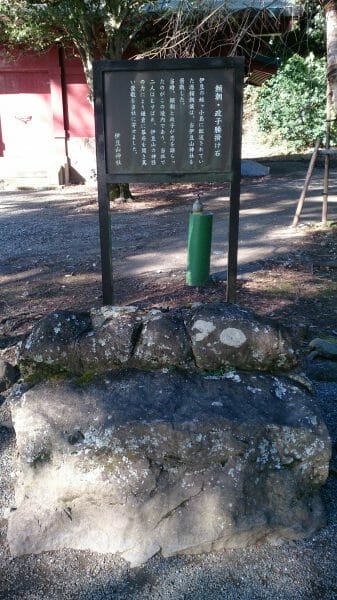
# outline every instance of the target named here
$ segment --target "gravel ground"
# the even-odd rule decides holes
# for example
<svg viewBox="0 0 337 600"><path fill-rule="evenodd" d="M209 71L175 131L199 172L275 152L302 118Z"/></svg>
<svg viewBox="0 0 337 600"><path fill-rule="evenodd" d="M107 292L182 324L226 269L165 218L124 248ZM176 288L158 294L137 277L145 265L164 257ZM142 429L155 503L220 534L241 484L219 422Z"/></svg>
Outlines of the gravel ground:
<svg viewBox="0 0 337 600"><path fill-rule="evenodd" d="M19 558L10 558L6 538L8 508L14 505L13 488L15 473L15 443L6 401L0 396L0 599L54 600L67 598L76 600L123 599L148 600L165 599L184 600L220 599L337 600L337 384L316 384L317 399L333 440L334 450L330 476L322 494L327 513L327 526L310 539L278 547L262 545L243 550L226 551L216 554L164 559L156 556L143 567L131 570L126 563L116 557L69 550ZM56 307L86 308L100 303L100 279L98 233L95 202L91 191L80 194L78 188L49 195L44 192L22 196L16 192L4 194L1 202L2 252L0 263L0 351L10 353L18 340L25 336L34 322ZM149 190L143 200L127 209L116 206L114 220L117 259L115 269L120 289L120 300L130 302L141 295L140 285L155 298L155 283L164 268L172 263L165 255L154 262L155 249L172 247L175 255L177 251L177 239L186 240L185 218L190 206L190 190L183 190L177 203L177 192L173 187L157 205L152 206L157 190ZM274 187L268 182L246 187L243 196L244 207L247 211L247 231L251 230L254 239L265 240L266 223L258 225L262 215L269 210L271 196L274 218L278 222L284 214L285 224L290 222L300 187L299 166L296 162L293 175L285 180L283 172L274 174ZM328 325L335 326L335 295L328 296L325 289L325 296L317 298L321 302L332 299L323 316ZM306 204L306 217L316 221L320 208L320 196L314 189L311 202ZM269 238L273 255L288 251L293 239ZM254 303L266 301L269 313L272 309L272 296L266 296L266 279L261 282L261 294L253 296ZM296 317L296 305L307 315L308 307L286 298L290 313ZM319 316L324 308L320 303L310 314ZM135 279L123 279L126 266ZM255 243L250 244L248 235L247 251L256 252ZM153 290L149 290L150 270L155 275L152 279ZM279 205L274 198L277 188L281 195ZM334 192L332 207L336 204L337 193ZM150 228L149 213L154 219ZM147 274L142 282L140 273ZM330 272L327 281L334 279ZM301 178L306 170L301 167ZM255 199L259 199L259 212ZM156 285L164 289L159 280ZM123 238L126 228L129 234Z"/></svg>
<svg viewBox="0 0 337 600"><path fill-rule="evenodd" d="M13 431L6 427L0 427L0 599L24 600L60 600L64 598L78 600L122 599L153 600L161 599L188 600L230 599L255 600L265 599L292 600L328 600L337 599L337 468L336 451L337 429L337 384L316 384L317 399L333 440L334 450L330 476L322 494L327 513L327 526L310 539L277 547L262 545L246 549L224 551L216 554L169 558L155 557L142 567L130 570L125 562L115 557L88 552L67 550L17 558L10 557L6 540L6 514L13 501L15 442ZM6 418L5 402L2 408L2 418Z"/></svg>

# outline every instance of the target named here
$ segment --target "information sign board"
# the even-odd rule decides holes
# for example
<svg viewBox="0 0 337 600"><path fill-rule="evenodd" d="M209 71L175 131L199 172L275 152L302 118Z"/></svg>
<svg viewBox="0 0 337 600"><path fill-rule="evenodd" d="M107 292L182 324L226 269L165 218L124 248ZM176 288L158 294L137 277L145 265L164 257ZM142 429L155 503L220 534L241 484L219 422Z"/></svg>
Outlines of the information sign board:
<svg viewBox="0 0 337 600"><path fill-rule="evenodd" d="M98 190L100 215L103 292L103 304L112 303L112 277L109 203L107 197L107 184L112 183L164 181L231 181L227 300L231 294L230 288L233 277L235 290L237 256L238 212L240 189L241 117L244 58L211 58L126 61L95 61L94 66L94 84Z"/></svg>

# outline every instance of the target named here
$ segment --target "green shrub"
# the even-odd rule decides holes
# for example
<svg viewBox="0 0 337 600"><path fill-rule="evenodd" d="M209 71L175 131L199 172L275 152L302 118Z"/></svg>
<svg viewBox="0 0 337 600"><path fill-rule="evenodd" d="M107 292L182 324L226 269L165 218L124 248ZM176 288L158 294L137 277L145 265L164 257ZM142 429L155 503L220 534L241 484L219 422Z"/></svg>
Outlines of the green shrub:
<svg viewBox="0 0 337 600"><path fill-rule="evenodd" d="M260 131L266 134L268 138L277 141L286 141L289 150L301 150L314 145L317 137L325 138L326 74L325 60L321 58L315 58L312 54L304 58L296 54L285 62L276 75L269 80L258 91L256 103L258 114L258 124Z"/></svg>

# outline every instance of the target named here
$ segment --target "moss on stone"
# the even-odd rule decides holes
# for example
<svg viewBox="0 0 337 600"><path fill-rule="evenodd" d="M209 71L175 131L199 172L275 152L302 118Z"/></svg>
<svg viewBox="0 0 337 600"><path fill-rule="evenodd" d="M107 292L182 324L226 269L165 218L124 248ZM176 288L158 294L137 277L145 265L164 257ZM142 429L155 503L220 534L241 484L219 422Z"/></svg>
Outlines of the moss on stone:
<svg viewBox="0 0 337 600"><path fill-rule="evenodd" d="M78 386L85 386L90 384L98 373L97 371L93 370L89 370L80 375L81 376L76 377L75 382Z"/></svg>
<svg viewBox="0 0 337 600"><path fill-rule="evenodd" d="M48 365L44 364L37 367L34 364L34 370L29 371L29 366L26 365L23 374L24 381L31 384L35 385L44 381L61 381L69 377L70 373L63 367L55 365Z"/></svg>

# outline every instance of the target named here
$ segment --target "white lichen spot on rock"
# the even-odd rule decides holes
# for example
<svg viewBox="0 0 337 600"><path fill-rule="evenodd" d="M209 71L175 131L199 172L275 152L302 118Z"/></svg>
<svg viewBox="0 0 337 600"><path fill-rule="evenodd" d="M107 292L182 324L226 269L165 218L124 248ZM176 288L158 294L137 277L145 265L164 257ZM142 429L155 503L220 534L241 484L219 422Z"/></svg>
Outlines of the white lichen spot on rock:
<svg viewBox="0 0 337 600"><path fill-rule="evenodd" d="M312 443L305 448L304 453L307 456L312 456L316 454L320 451L324 449L324 444L321 440L317 439L315 439Z"/></svg>
<svg viewBox="0 0 337 600"><path fill-rule="evenodd" d="M192 328L193 330L195 329L199 331L194 335L195 341L201 341L203 340L211 334L216 328L213 322L200 319L198 319L194 324Z"/></svg>
<svg viewBox="0 0 337 600"><path fill-rule="evenodd" d="M239 329L230 327L223 330L220 335L220 340L222 344L233 347L238 348L242 346L245 342L247 338L244 333Z"/></svg>
<svg viewBox="0 0 337 600"><path fill-rule="evenodd" d="M260 455L257 457L256 462L259 463L266 464L268 460L269 450L269 444L268 440L264 439L262 439L260 443L258 445L258 450L260 451Z"/></svg>
<svg viewBox="0 0 337 600"><path fill-rule="evenodd" d="M241 381L241 379L239 375L233 371L230 371L226 373L221 377L224 379L229 379L237 383L240 383Z"/></svg>
<svg viewBox="0 0 337 600"><path fill-rule="evenodd" d="M44 356L43 358L42 354L35 354L34 356L34 360L38 363L40 363L44 362Z"/></svg>
<svg viewBox="0 0 337 600"><path fill-rule="evenodd" d="M253 387L248 385L247 388L247 390L251 392L253 394L255 394L262 391L261 388L259 388Z"/></svg>
<svg viewBox="0 0 337 600"><path fill-rule="evenodd" d="M28 338L28 339L25 344L25 348L28 350L30 350L32 345L32 341L31 338Z"/></svg>
<svg viewBox="0 0 337 600"><path fill-rule="evenodd" d="M274 378L275 383L275 387L274 388L276 397L281 400L287 393L287 388L276 378Z"/></svg>
<svg viewBox="0 0 337 600"><path fill-rule="evenodd" d="M257 349L252 352L252 354L253 358L257 361L259 362L263 360L264 360L265 356L264 352L262 350L258 349Z"/></svg>

